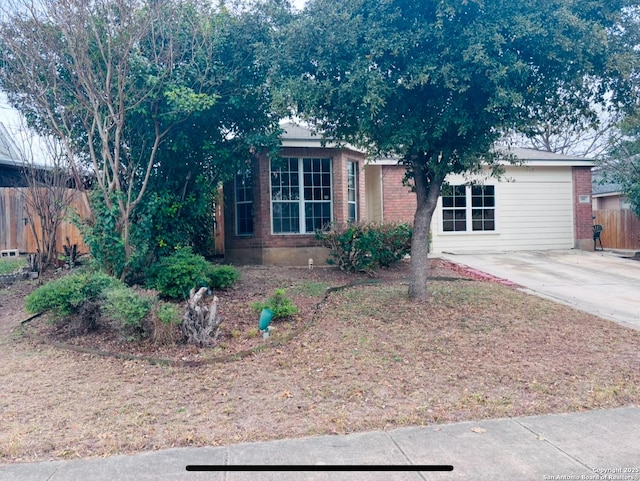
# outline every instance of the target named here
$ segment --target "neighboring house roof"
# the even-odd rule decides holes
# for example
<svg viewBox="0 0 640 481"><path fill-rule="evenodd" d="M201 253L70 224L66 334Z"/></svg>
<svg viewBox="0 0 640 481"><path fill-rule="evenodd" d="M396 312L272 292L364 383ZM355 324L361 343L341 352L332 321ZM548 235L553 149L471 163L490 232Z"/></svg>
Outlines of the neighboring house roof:
<svg viewBox="0 0 640 481"><path fill-rule="evenodd" d="M0 187L9 187L24 186L24 180L22 172L22 163L13 143L12 138L2 122L0 122Z"/></svg>
<svg viewBox="0 0 640 481"><path fill-rule="evenodd" d="M16 150L12 139L9 133L2 122L0 122L0 165L9 165L13 167L20 163L20 157Z"/></svg>
<svg viewBox="0 0 640 481"><path fill-rule="evenodd" d="M621 183L611 182L605 181L602 172L593 170L592 175L592 197L603 197L608 196L621 195L622 187Z"/></svg>
<svg viewBox="0 0 640 481"><path fill-rule="evenodd" d="M621 184L614 183L616 184L593 184L592 195L595 197L601 196L605 196L620 195L622 190Z"/></svg>
<svg viewBox="0 0 640 481"><path fill-rule="evenodd" d="M21 156L11 135L2 122L0 122L0 186L5 187L26 187L24 172L25 167L33 168L41 172L49 171L52 167L38 163L30 164Z"/></svg>

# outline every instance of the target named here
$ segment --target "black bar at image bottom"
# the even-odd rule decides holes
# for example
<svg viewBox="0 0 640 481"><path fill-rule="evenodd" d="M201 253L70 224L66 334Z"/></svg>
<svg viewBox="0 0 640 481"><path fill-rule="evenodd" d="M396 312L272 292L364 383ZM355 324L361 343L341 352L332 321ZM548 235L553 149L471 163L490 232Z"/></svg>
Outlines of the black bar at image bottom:
<svg viewBox="0 0 640 481"><path fill-rule="evenodd" d="M453 465L342 465L323 465L318 465L187 465L185 470L195 472L304 472L382 472L417 472L421 471L426 472L448 472L453 471Z"/></svg>

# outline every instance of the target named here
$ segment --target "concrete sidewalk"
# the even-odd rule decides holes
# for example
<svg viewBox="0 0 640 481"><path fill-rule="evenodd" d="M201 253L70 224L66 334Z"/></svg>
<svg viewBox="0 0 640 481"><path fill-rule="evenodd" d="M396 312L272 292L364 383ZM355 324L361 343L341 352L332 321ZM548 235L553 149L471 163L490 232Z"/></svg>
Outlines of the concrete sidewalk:
<svg viewBox="0 0 640 481"><path fill-rule="evenodd" d="M640 329L640 261L623 258L620 252L606 251L556 250L552 251L528 251L468 254L434 254L436 256L518 284L530 292L571 306L636 329Z"/></svg>
<svg viewBox="0 0 640 481"><path fill-rule="evenodd" d="M0 481L113 481L137 480L288 481L324 480L411 481L440 480L554 480L563 479L640 480L640 407L630 406L623 408L566 414L480 421L424 427L403 428L390 431L233 445L228 447L171 449L132 456L0 466ZM403 466L412 470L404 471L364 470L365 465ZM445 472L420 471L420 465L453 465L453 471ZM289 466L279 471L251 471L249 465ZM187 471L187 466L218 465L220 470L204 472ZM337 465L354 467L352 471L338 472L328 470ZM295 465L313 466L314 471L293 471ZM246 466L247 470L231 471L232 467Z"/></svg>

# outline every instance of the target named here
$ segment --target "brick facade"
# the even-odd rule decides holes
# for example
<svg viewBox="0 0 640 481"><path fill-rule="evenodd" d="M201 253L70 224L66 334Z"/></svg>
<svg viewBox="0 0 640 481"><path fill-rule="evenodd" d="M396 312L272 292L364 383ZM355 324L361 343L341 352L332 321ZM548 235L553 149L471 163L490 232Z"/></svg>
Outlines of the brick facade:
<svg viewBox="0 0 640 481"><path fill-rule="evenodd" d="M328 253L315 238L315 234L272 234L271 228L270 169L270 161L264 154L254 159L252 163L254 230L253 235L243 236L236 235L235 194L233 181L224 185L224 195L225 258L230 262L240 264L247 263L286 265L307 265L308 259L313 258L316 265L324 264ZM281 149L280 157L315 158L332 158L332 195L333 221L339 223L345 222L348 217L347 192L347 161L357 162L358 167L358 182L357 209L359 214L365 211L365 196L363 171L364 157L362 153L346 149L287 147Z"/></svg>
<svg viewBox="0 0 640 481"><path fill-rule="evenodd" d="M384 165L382 168L383 222L406 222L413 224L415 214L417 205L417 199L415 193L411 191L409 186L404 186L403 181L406 170L404 166L400 165Z"/></svg>
<svg viewBox="0 0 640 481"><path fill-rule="evenodd" d="M574 247L580 249L589 250L593 250L593 227L591 194L592 190L592 180L591 167L572 167L572 173L574 212Z"/></svg>
<svg viewBox="0 0 640 481"><path fill-rule="evenodd" d="M297 158L331 158L332 218L335 223L347 222L349 209L348 201L347 162L357 162L357 220L381 220L385 222L413 222L417 204L416 195L403 183L405 168L401 165L374 164L366 169L370 178L365 179L365 159L362 153L346 148L320 147L316 145L307 147L293 146L281 147L280 157ZM271 221L270 163L265 154L252 160L253 206L253 235L236 236L235 194L233 181L224 186L224 251L227 262L240 264L307 265L308 259L313 258L315 266L325 264L328 252L312 234L272 234ZM583 163L571 167L573 203L573 226L574 248L592 249L591 167ZM366 201L370 202L369 210L377 219L366 219ZM366 182L370 184L370 191L366 191ZM367 193L370 199L365 199Z"/></svg>

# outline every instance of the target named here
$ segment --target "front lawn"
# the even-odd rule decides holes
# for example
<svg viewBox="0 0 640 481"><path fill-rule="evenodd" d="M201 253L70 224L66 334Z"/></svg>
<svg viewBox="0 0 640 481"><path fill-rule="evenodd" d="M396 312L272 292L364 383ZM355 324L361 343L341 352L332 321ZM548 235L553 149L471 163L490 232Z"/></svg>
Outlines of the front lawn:
<svg viewBox="0 0 640 481"><path fill-rule="evenodd" d="M0 341L0 425L0 463L111 455L178 446L213 445L331 433L342 433L497 417L566 412L640 403L640 332L499 284L462 277L457 271L435 263L429 303L417 304L407 300L406 265L381 276L378 283L368 283L332 292L323 302L322 288L344 284L348 278L338 271L256 267L243 269L238 288L219 295L230 325L222 341L231 352L237 343L264 346L241 358L189 367L153 365L143 361L103 357L61 349L22 337L6 336ZM257 319L249 305L280 286L303 307L298 334L286 342L276 343L276 334L267 340L254 336ZM202 350L183 346L185 358L206 357Z"/></svg>

